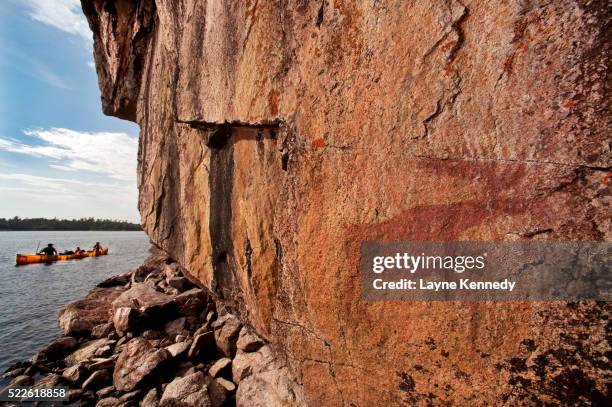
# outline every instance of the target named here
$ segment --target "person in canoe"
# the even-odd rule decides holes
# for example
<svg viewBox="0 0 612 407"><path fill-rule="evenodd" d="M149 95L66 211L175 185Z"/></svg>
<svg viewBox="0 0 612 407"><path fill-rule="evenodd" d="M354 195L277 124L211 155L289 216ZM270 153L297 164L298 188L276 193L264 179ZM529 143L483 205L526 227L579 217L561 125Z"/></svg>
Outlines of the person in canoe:
<svg viewBox="0 0 612 407"><path fill-rule="evenodd" d="M56 249L55 249L53 244L51 243L50 243L46 246L48 247L43 248L38 254L50 256L59 254L58 253Z"/></svg>
<svg viewBox="0 0 612 407"><path fill-rule="evenodd" d="M100 242L96 242L96 244L94 245L92 250L96 252L96 254L100 253L102 250L103 249L101 245L100 246Z"/></svg>
<svg viewBox="0 0 612 407"><path fill-rule="evenodd" d="M85 253L85 250L84 250L79 247L78 247L74 250L74 254L81 255L79 254Z"/></svg>

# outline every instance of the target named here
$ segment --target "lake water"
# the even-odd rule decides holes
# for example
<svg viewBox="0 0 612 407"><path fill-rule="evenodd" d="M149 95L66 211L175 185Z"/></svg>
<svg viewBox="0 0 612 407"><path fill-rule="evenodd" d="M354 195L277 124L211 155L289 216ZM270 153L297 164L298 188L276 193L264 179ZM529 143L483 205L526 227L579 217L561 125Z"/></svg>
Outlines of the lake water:
<svg viewBox="0 0 612 407"><path fill-rule="evenodd" d="M27 359L51 340L61 335L57 322L57 313L67 303L83 297L99 282L110 276L123 273L138 265L148 256L149 241L144 232L0 232L0 372L4 371L12 362ZM109 255L91 258L53 263L49 265L39 264L15 267L15 253L34 253L39 240L42 248L47 243L54 243L56 248L60 252L66 249L72 250L77 246L88 249L97 241L109 249Z"/></svg>

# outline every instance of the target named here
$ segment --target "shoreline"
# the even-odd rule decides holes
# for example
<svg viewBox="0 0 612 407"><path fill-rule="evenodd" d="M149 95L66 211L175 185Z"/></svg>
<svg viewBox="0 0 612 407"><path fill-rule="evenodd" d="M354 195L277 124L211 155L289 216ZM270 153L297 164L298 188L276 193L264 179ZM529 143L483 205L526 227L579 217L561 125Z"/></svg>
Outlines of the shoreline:
<svg viewBox="0 0 612 407"><path fill-rule="evenodd" d="M58 322L65 335L52 341L27 361L13 363L1 376L10 382L9 386L32 386L36 388L67 386L67 401L53 403L57 405L76 403L86 406L128 406L201 405L207 402L213 406L251 405L256 402L265 405L303 405L302 389L291 377L287 367L264 340L232 314L206 290L195 285L172 259L157 249L152 249L152 254L139 267L100 282L83 298L65 305L58 314ZM193 393L197 389L197 398L193 400Z"/></svg>

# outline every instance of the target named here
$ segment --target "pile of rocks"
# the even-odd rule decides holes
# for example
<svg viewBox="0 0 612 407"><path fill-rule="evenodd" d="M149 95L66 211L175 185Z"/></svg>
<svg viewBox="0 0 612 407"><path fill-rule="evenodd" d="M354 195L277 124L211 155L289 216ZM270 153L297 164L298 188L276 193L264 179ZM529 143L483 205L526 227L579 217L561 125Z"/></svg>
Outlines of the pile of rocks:
<svg viewBox="0 0 612 407"><path fill-rule="evenodd" d="M302 404L301 389L290 377L286 367L275 358L269 346L249 328L245 326L233 315L219 308L209 293L195 286L181 272L177 264L157 252L138 268L126 274L113 277L99 284L85 299L69 304L60 312L59 321L65 335L57 339L36 354L31 361L16 363L5 372L5 376L13 378L10 385L44 387L68 386L68 400L80 405L103 406L257 406L282 406Z"/></svg>

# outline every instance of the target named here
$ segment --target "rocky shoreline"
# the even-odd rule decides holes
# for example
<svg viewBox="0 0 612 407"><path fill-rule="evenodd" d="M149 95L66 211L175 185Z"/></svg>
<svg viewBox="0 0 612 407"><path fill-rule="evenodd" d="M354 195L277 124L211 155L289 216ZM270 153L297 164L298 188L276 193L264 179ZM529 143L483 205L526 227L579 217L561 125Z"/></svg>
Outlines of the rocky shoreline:
<svg viewBox="0 0 612 407"><path fill-rule="evenodd" d="M206 290L196 286L172 259L156 249L152 249L152 254L141 266L125 274L112 277L100 283L83 299L68 304L59 312L59 323L65 335L50 343L29 361L15 363L4 372L4 377L12 378L9 386L68 387L68 404L88 406L292 406L303 405L302 390L283 363L264 340L227 310Z"/></svg>

